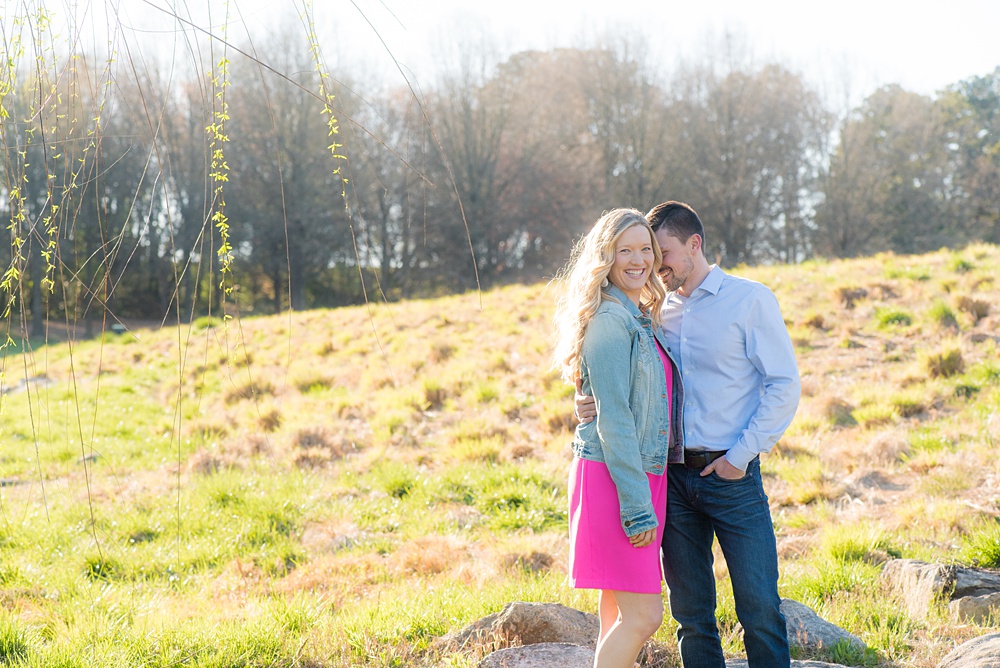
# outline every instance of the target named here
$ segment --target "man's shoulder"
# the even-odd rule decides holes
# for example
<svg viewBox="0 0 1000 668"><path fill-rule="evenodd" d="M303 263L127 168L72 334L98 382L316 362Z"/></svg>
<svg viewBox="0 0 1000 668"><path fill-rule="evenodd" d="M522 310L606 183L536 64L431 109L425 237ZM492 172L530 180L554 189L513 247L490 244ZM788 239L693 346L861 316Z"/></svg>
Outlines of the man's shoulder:
<svg viewBox="0 0 1000 668"><path fill-rule="evenodd" d="M744 277L727 273L723 274L720 290L738 291L746 295L760 294L761 295L773 295L773 291L766 285L758 281Z"/></svg>

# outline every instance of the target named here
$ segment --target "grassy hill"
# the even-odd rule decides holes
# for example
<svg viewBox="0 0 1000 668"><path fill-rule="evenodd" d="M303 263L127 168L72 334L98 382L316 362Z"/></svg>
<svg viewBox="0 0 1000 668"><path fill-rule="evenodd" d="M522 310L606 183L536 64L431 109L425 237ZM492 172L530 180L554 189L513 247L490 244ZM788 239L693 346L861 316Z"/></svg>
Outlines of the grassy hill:
<svg viewBox="0 0 1000 668"><path fill-rule="evenodd" d="M572 390L548 369L554 289L538 284L454 297L149 330L43 347L4 357L0 438L0 663L31 666L474 666L477 656L435 654L430 641L514 600L555 601L593 612L596 596L566 588L566 477L572 426ZM796 347L805 390L801 407L785 438L763 462L782 559L781 591L863 638L873 650L864 656L834 656L855 665L931 667L957 642L987 631L953 624L944 616L913 620L877 584L881 563L892 555L1000 567L1000 383L999 247L976 245L963 250L740 270L775 289ZM722 557L720 618L728 652L742 651ZM670 644L675 627L667 621L656 638Z"/></svg>

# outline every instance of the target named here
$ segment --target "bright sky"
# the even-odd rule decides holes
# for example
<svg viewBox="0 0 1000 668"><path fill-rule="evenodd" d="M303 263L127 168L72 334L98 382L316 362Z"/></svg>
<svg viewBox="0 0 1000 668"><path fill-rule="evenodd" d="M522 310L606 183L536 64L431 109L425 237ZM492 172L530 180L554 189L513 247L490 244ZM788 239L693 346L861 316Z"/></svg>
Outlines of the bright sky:
<svg viewBox="0 0 1000 668"><path fill-rule="evenodd" d="M1000 0L839 0L822 3L803 0L659 0L503 0L316 0L316 4L336 5L344 23L355 22L349 31L337 31L342 38L359 33L375 54L381 47L358 17L363 11L400 58L419 72L433 65L430 56L436 42L461 25L494 33L503 51L581 45L587 38L609 31L643 34L657 57L676 62L678 55L702 52L709 37L728 31L742 33L757 59L781 61L814 77L841 76L845 67L865 95L881 83L897 83L914 92L931 94L949 84L976 75L985 75L1000 66Z"/></svg>
<svg viewBox="0 0 1000 668"><path fill-rule="evenodd" d="M503 56L524 49L546 49L561 46L586 46L610 32L641 35L666 71L681 57L697 57L713 39L728 31L741 35L758 61L776 61L801 71L816 85L841 86L847 83L854 96L867 96L878 84L898 83L909 90L929 95L947 85L975 75L986 75L1000 65L1000 0L839 0L822 3L805 0L551 0L311 0L328 61L345 52L362 59L379 76L397 76L380 38L418 82L429 82L440 68L441 45L456 39L478 45L489 41ZM22 0L0 10L6 23L14 9L42 5L58 13L75 12L98 26L108 23L105 13L116 7L127 32L140 44L155 44L169 52L175 30L173 20L149 6L173 7L216 32L225 13L226 0ZM304 0L228 0L231 16L242 16L252 34L259 35L282 25L284 16L298 29L297 14ZM240 43L247 28L230 23L229 37Z"/></svg>

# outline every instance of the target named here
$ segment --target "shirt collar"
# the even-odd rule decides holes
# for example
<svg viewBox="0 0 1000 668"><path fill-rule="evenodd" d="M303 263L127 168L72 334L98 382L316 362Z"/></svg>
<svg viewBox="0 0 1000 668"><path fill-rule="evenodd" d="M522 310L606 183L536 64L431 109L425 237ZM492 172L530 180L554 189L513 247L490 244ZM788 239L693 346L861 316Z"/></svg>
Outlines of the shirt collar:
<svg viewBox="0 0 1000 668"><path fill-rule="evenodd" d="M716 265L712 264L710 272L702 282L698 289L702 289L714 295L716 295L721 287L723 281L725 277L725 272Z"/></svg>
<svg viewBox="0 0 1000 668"><path fill-rule="evenodd" d="M603 288L604 296L611 297L622 304L629 312L638 317L643 315L635 303L618 287L609 281L609 285Z"/></svg>

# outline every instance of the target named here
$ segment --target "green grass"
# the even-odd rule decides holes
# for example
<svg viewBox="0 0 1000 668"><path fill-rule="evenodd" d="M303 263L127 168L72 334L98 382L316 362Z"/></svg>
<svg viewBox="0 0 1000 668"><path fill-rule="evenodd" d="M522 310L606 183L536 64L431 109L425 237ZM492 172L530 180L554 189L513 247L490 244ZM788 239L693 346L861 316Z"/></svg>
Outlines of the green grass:
<svg viewBox="0 0 1000 668"><path fill-rule="evenodd" d="M552 287L513 286L479 295L461 295L368 309L351 308L227 322L207 320L185 327L37 347L28 359L9 348L3 356L5 387L29 374L48 381L0 398L0 589L0 665L114 668L129 666L474 666L473 654L434 654L432 640L515 601L553 601L595 613L596 595L565 587L567 515L566 487L574 389L550 370ZM941 252L910 259L892 256L739 271L773 286L800 344L797 356L807 391L785 440L762 463L780 538L801 540L804 547L782 557L781 591L863 638L873 650L862 655L838 647L813 658L863 665L924 668L928 642L926 621L912 619L878 588L879 555L1000 566L995 523L963 500L990 497L979 477L961 475L963 456L988 461L1000 436L1000 364L992 334L999 302L983 285L984 267L1000 265L1000 249L982 244L961 254L974 266L948 268L956 255ZM904 490L872 490L890 499L851 510L865 499L847 497L847 477L859 468L876 468ZM727 653L742 652L732 595L720 581L720 624ZM977 304L955 305L963 337L943 326L946 282L951 295L974 295ZM656 639L672 644L675 624L667 620Z"/></svg>
<svg viewBox="0 0 1000 668"><path fill-rule="evenodd" d="M875 320L878 327L883 329L895 326L907 326L911 325L913 321L913 317L911 313L903 309L892 307L877 307L875 311Z"/></svg>

